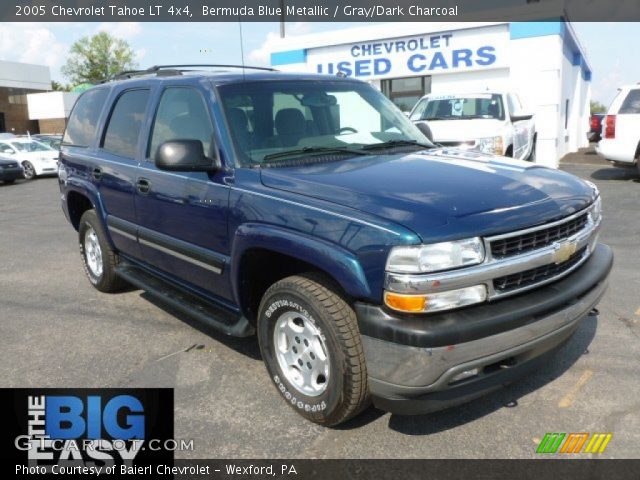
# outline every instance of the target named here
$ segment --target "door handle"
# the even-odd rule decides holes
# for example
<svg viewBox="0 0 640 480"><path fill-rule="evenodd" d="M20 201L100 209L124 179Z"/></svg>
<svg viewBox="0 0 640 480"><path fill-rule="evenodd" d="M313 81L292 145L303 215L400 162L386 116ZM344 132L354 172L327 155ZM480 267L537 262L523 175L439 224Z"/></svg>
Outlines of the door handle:
<svg viewBox="0 0 640 480"><path fill-rule="evenodd" d="M145 195L149 194L149 193L151 189L151 184L149 180L145 178L139 178L136 184L137 190L140 194Z"/></svg>
<svg viewBox="0 0 640 480"><path fill-rule="evenodd" d="M99 167L94 167L92 171L92 177L96 180L100 180L102 177L102 173L103 175L102 169Z"/></svg>

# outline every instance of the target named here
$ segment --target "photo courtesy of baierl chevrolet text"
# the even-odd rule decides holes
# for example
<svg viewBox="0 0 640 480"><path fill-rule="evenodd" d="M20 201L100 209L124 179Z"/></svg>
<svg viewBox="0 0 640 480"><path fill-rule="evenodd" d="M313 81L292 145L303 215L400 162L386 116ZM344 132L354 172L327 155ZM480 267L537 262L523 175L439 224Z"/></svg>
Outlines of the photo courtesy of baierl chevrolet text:
<svg viewBox="0 0 640 480"><path fill-rule="evenodd" d="M0 473L9 478L289 479L418 480L531 479L640 480L640 60L640 1L628 0L8 0L0 2L0 410Z"/></svg>

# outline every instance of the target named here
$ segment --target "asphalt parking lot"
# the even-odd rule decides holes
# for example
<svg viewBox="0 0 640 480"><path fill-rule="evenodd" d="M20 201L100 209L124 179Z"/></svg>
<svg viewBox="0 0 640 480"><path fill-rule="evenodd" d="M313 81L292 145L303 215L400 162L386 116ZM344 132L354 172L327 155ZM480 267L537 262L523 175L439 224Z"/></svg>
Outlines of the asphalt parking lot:
<svg viewBox="0 0 640 480"><path fill-rule="evenodd" d="M601 240L613 247L616 257L609 290L599 307L599 315L587 317L571 341L541 369L527 379L467 405L443 412L415 417L396 416L372 409L339 429L326 429L306 422L285 405L266 375L255 339L231 339L170 312L135 289L112 295L98 293L87 281L80 262L75 232L60 212L57 179L51 178L0 186L0 387L175 387L175 438L194 439L195 451L177 453L178 458L535 458L535 447L546 432L613 432L613 437L603 457L640 458L640 182L637 171L612 167L588 151L568 157L561 168L597 183L603 195L605 220Z"/></svg>

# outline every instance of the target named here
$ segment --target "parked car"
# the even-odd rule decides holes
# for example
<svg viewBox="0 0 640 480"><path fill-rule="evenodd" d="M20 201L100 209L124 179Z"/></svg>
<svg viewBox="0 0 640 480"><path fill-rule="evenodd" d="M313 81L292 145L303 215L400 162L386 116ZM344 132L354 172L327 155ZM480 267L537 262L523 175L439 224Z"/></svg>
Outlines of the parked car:
<svg viewBox="0 0 640 480"><path fill-rule="evenodd" d="M590 129L587 135L589 142L597 142L601 140L602 120L605 114L593 113L590 118Z"/></svg>
<svg viewBox="0 0 640 480"><path fill-rule="evenodd" d="M22 168L18 162L14 160L6 160L0 158L0 181L6 184L10 184L14 183L16 179L24 178L24 173Z"/></svg>
<svg viewBox="0 0 640 480"><path fill-rule="evenodd" d="M495 155L502 155L522 160L535 161L536 131L533 115L524 112L519 98L515 93L495 92L441 95L431 94L424 96L414 107L409 116L413 122L427 122L433 136L433 141L444 146L475 150Z"/></svg>
<svg viewBox="0 0 640 480"><path fill-rule="evenodd" d="M24 177L29 180L42 175L55 175L57 172L57 165L58 151L54 150L48 146L34 140L23 137L17 137L0 140L0 158L12 160L19 162L22 166L24 171Z"/></svg>
<svg viewBox="0 0 640 480"><path fill-rule="evenodd" d="M624 86L620 88L617 95L610 106L603 121L602 130L602 137L596 148L597 153L604 158L621 166L630 166L637 165L640 171L640 134L640 84Z"/></svg>
<svg viewBox="0 0 640 480"><path fill-rule="evenodd" d="M371 401L382 410L405 414L430 412L471 400L519 377L538 365L548 363L552 352L567 340L604 293L613 259L611 249L597 242L601 223L601 199L595 186L565 172L486 154L436 147L381 93L367 83L347 78L255 70L192 72L174 66L126 74L131 78L103 83L81 94L74 107L62 142L59 178L63 212L78 234L81 257L88 280L98 291L113 292L130 283L174 308L232 336L256 335L269 378L286 403L305 418L323 425L336 425L360 413Z"/></svg>
<svg viewBox="0 0 640 480"><path fill-rule="evenodd" d="M32 138L50 147L55 150L59 150L62 139L62 135L48 134L36 134L31 136Z"/></svg>

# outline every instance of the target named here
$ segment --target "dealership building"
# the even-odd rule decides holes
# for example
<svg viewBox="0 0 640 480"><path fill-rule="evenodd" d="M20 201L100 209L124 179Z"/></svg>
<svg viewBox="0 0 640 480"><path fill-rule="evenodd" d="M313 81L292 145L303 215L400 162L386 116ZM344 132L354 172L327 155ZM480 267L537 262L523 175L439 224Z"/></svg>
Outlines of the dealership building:
<svg viewBox="0 0 640 480"><path fill-rule="evenodd" d="M4 61L0 61L0 133L5 132L19 134L39 132L38 122L29 116L27 94L42 92L51 90L51 80L49 67L41 65Z"/></svg>
<svg viewBox="0 0 640 480"><path fill-rule="evenodd" d="M345 75L367 81L377 87L404 111L410 110L420 97L428 93L440 94L479 93L491 90L515 92L521 98L524 113L535 113L537 140L537 163L557 167L559 159L566 154L588 145L586 134L589 127L591 80L592 71L583 48L569 21L558 20L539 22L415 23L398 23L360 27L280 39L271 48L271 65L282 71L298 71Z"/></svg>

